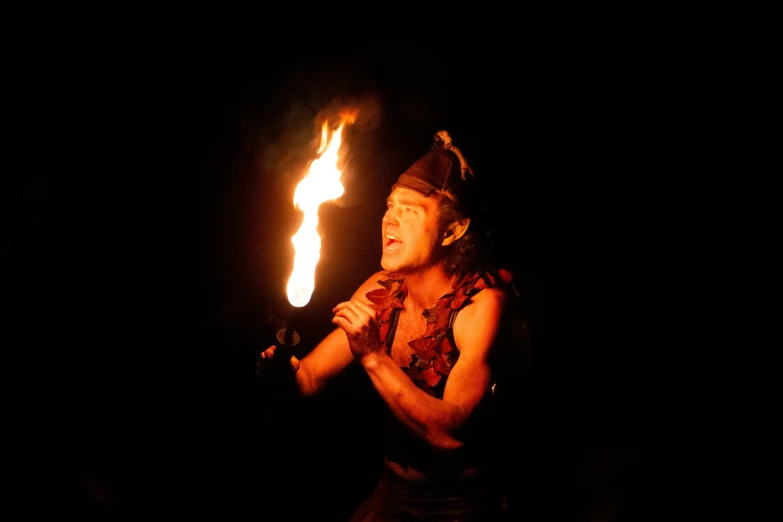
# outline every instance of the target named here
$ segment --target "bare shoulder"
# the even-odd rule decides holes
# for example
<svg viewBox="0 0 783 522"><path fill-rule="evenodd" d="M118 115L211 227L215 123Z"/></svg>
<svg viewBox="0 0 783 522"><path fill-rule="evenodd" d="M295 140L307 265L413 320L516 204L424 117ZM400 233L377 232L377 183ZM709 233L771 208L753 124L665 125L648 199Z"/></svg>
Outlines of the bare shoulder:
<svg viewBox="0 0 783 522"><path fill-rule="evenodd" d="M359 299L367 303L366 294L374 290L384 288L381 282L391 278L393 274L386 270L381 270L368 277L357 289L352 295L351 299Z"/></svg>
<svg viewBox="0 0 783 522"><path fill-rule="evenodd" d="M454 332L458 345L462 339L474 340L481 345L489 345L508 342L518 343L524 334L525 320L520 308L518 300L506 289L494 287L484 289L471 297L470 301L457 315L454 324Z"/></svg>
<svg viewBox="0 0 783 522"><path fill-rule="evenodd" d="M463 316L464 318L476 319L484 317L492 317L496 316L500 318L508 304L508 294L502 289L495 287L486 288L471 297L469 302L457 317Z"/></svg>
<svg viewBox="0 0 783 522"><path fill-rule="evenodd" d="M491 287L482 290L471 298L471 304L475 304L479 313L490 311L501 314L504 319L513 322L524 321L524 317L521 302L519 298L511 289L503 287Z"/></svg>

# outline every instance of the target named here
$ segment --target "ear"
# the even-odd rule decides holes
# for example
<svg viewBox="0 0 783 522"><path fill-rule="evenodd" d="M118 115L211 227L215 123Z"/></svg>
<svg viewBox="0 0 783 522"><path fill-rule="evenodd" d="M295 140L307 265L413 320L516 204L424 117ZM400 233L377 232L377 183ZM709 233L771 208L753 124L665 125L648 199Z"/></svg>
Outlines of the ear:
<svg viewBox="0 0 783 522"><path fill-rule="evenodd" d="M453 243L462 237L467 232L470 222L470 218L466 218L462 220L453 222L446 230L444 233L444 238L442 242L442 246L447 246Z"/></svg>

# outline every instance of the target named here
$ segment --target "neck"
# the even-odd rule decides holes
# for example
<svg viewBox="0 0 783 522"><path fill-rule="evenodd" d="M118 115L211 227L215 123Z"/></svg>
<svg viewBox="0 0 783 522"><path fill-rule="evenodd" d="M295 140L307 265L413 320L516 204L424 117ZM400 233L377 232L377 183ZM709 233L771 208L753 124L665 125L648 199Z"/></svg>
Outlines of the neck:
<svg viewBox="0 0 783 522"><path fill-rule="evenodd" d="M449 292L455 276L447 274L443 268L443 264L439 264L423 271L418 271L412 274L405 274L405 280L408 291L408 296L406 300L416 310L421 310L435 306L438 299Z"/></svg>

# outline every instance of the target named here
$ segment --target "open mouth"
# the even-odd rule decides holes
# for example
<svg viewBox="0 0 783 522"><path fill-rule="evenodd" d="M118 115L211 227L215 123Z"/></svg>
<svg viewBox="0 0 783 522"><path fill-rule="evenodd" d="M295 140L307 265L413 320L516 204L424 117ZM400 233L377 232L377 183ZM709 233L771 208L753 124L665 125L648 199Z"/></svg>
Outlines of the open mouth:
<svg viewBox="0 0 783 522"><path fill-rule="evenodd" d="M386 249L390 248L394 249L396 245L400 245L402 243L394 236L390 235L386 235L384 238L384 248Z"/></svg>

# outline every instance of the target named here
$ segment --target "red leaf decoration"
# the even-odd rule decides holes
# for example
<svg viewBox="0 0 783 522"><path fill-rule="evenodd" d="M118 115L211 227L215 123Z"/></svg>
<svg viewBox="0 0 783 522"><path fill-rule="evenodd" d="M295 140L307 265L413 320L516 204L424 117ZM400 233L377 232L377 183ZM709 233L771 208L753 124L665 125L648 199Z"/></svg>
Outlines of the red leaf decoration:
<svg viewBox="0 0 783 522"><path fill-rule="evenodd" d="M442 375L449 375L451 368L451 366L446 358L441 356L436 358L435 363L433 367L434 371Z"/></svg>
<svg viewBox="0 0 783 522"><path fill-rule="evenodd" d="M389 294L388 290L384 289L376 289L367 293L366 296L371 302L379 307L384 306L389 298Z"/></svg>
<svg viewBox="0 0 783 522"><path fill-rule="evenodd" d="M375 289L367 293L366 296L376 310L382 310L398 308L402 308L404 299L407 295L407 289L404 287L402 279L389 279L377 281L385 288Z"/></svg>
<svg viewBox="0 0 783 522"><path fill-rule="evenodd" d="M395 283L398 284L402 283L403 279L402 275L398 273L388 273L388 279L384 280L378 280L378 283L385 287L385 288L390 289Z"/></svg>
<svg viewBox="0 0 783 522"><path fill-rule="evenodd" d="M447 335L444 335L441 340L440 346L440 350L439 351L441 355L445 356L453 350L451 343Z"/></svg>
<svg viewBox="0 0 783 522"><path fill-rule="evenodd" d="M513 273L510 271L502 268L498 270L498 274L501 279L504 283L509 284L512 282L513 278Z"/></svg>
<svg viewBox="0 0 783 522"><path fill-rule="evenodd" d="M466 294L460 293L450 302L449 309L454 310L461 308L463 304L468 297Z"/></svg>
<svg viewBox="0 0 783 522"><path fill-rule="evenodd" d="M428 359L432 359L436 354L435 348L437 344L436 339L431 337L422 337L408 343L421 358Z"/></svg>
<svg viewBox="0 0 783 522"><path fill-rule="evenodd" d="M427 385L431 387L436 385L440 381L441 377L433 368L429 368L421 372L422 376L427 384Z"/></svg>
<svg viewBox="0 0 783 522"><path fill-rule="evenodd" d="M425 310L422 314L430 324L434 324L437 328L442 329L446 328L448 325L448 321L451 309L435 305L437 306Z"/></svg>
<svg viewBox="0 0 783 522"><path fill-rule="evenodd" d="M487 272L475 273L455 280L450 292L439 299L434 307L426 310L422 314L428 321L425 335L408 343L415 352L411 357L411 364L404 369L409 378L413 380L417 386L431 394L438 393L431 389L441 381L443 376L447 376L459 357L459 352L452 344L447 331L450 311L461 309L471 297L483 289L494 286L499 283L498 278L507 284L511 281L512 273L502 269L496 275ZM407 289L401 274L390 274L388 279L377 282L384 287L367 293L367 297L379 313L379 332L381 341L385 342L389 332L392 309L404 307L404 301L407 296Z"/></svg>
<svg viewBox="0 0 783 522"><path fill-rule="evenodd" d="M427 328L425 332L424 337L428 337L437 338L438 334L443 330L435 323L428 323Z"/></svg>

